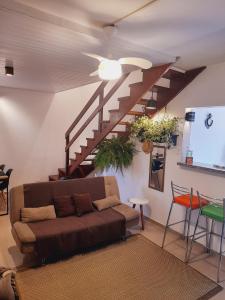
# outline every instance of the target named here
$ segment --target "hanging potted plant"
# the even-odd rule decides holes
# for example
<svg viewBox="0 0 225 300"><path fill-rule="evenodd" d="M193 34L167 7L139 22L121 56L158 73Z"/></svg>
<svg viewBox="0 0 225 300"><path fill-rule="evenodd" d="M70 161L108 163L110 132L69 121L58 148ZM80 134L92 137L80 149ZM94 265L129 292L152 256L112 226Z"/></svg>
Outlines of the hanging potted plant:
<svg viewBox="0 0 225 300"><path fill-rule="evenodd" d="M135 148L135 143L127 138L123 137L114 137L111 139L106 139L99 145L97 147L98 152L95 158L95 164L96 168L100 169L101 171L109 169L111 167L115 169L117 172L118 168L123 174L123 169L128 167L131 165L134 156L137 151Z"/></svg>
<svg viewBox="0 0 225 300"><path fill-rule="evenodd" d="M147 116L144 116L139 118L132 124L131 128L131 132L132 136L136 137L139 141L143 143L142 148L145 153L151 152L153 148L153 143L166 143L169 148L173 143L173 137L177 131L178 123L178 118L174 117L165 116L161 119L155 120Z"/></svg>

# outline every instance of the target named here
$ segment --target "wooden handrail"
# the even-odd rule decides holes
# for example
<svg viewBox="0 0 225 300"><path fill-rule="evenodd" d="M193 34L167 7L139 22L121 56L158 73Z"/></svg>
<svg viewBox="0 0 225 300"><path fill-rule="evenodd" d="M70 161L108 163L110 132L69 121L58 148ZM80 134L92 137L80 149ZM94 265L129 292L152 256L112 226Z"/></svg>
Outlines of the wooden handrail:
<svg viewBox="0 0 225 300"><path fill-rule="evenodd" d="M84 107L75 120L68 129L65 134L65 137L68 137L69 135L82 118L86 112L94 102L99 95L101 95L101 94L108 82L109 81L102 81L101 83Z"/></svg>
<svg viewBox="0 0 225 300"><path fill-rule="evenodd" d="M94 118L104 106L116 91L126 79L128 77L129 73L125 73L127 74L123 74L121 77L114 85L108 93L103 99L103 100L90 116L88 118L80 128L75 135L66 146L65 151L68 151L71 146L80 135L83 131ZM96 97L95 98L96 100Z"/></svg>

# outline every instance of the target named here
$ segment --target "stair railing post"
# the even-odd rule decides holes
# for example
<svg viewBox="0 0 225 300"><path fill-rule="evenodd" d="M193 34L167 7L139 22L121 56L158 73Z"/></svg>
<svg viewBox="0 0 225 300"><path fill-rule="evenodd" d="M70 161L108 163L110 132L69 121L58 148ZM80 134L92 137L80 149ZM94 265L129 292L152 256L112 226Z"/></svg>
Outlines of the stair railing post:
<svg viewBox="0 0 225 300"><path fill-rule="evenodd" d="M98 127L100 132L102 132L102 128L103 114L103 106L99 112L99 123ZM102 101L103 103L104 97L104 88L103 88L100 93L99 96L99 105L101 105Z"/></svg>
<svg viewBox="0 0 225 300"><path fill-rule="evenodd" d="M66 157L65 166L66 172L66 176L69 176L69 158L70 154L69 151L70 153L70 148L66 148ZM69 133L66 137L66 147L69 143L70 139Z"/></svg>

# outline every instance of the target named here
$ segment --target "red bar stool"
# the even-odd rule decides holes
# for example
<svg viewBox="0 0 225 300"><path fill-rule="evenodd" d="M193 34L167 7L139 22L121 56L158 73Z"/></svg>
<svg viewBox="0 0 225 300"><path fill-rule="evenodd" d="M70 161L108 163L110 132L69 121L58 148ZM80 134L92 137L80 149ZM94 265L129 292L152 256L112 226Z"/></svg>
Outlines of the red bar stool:
<svg viewBox="0 0 225 300"><path fill-rule="evenodd" d="M185 187L179 186L175 184L171 181L172 197L172 201L169 212L163 237L162 248L164 248L165 241L168 228L175 225L184 222L183 235L186 240L186 247L185 260L186 260L188 249L188 244L189 238L193 236L191 235L190 234L190 225L192 213L192 211L200 208L199 200L197 196L193 194L193 188L189 189ZM185 219L171 224L169 224L172 211L173 207L175 204L183 206L185 209ZM202 201L201 206L207 205L207 201L203 200Z"/></svg>

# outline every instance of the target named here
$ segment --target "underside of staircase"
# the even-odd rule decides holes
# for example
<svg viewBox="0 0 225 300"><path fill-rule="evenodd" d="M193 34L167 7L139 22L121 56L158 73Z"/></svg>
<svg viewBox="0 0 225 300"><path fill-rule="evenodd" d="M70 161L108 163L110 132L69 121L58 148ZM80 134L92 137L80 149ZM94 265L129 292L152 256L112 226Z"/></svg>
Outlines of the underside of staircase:
<svg viewBox="0 0 225 300"><path fill-rule="evenodd" d="M135 83L129 84L130 95L118 98L118 109L114 109L108 110L109 116L109 120L103 120L103 112L106 104L114 94L126 80L129 74L124 74L104 96L104 91L108 82L104 80L99 86L65 134L66 143L65 152L65 168L58 168L58 175L50 175L48 180L53 181L62 179L77 178L85 177L95 169L94 164L94 159L97 152L96 148L105 138L109 138L113 136L126 136L129 134L130 122L126 120L126 116L133 117L139 117L147 114L152 116L164 107L175 97L203 71L206 67L201 67L184 72L175 68L170 64L166 64L151 68L146 70L142 70L143 74L142 81ZM86 138L86 146L80 145L81 152L76 152L71 156L70 152L72 146L95 117L98 117L98 129L92 129L94 136ZM149 91L154 93L157 106L156 110L151 111L146 109L148 99L144 97ZM92 106L95 101L99 101L98 105L87 118L86 113ZM158 83L162 77L169 83L166 87ZM76 127L81 120L85 120L82 126L76 131ZM123 126L123 130L117 128L119 127Z"/></svg>

